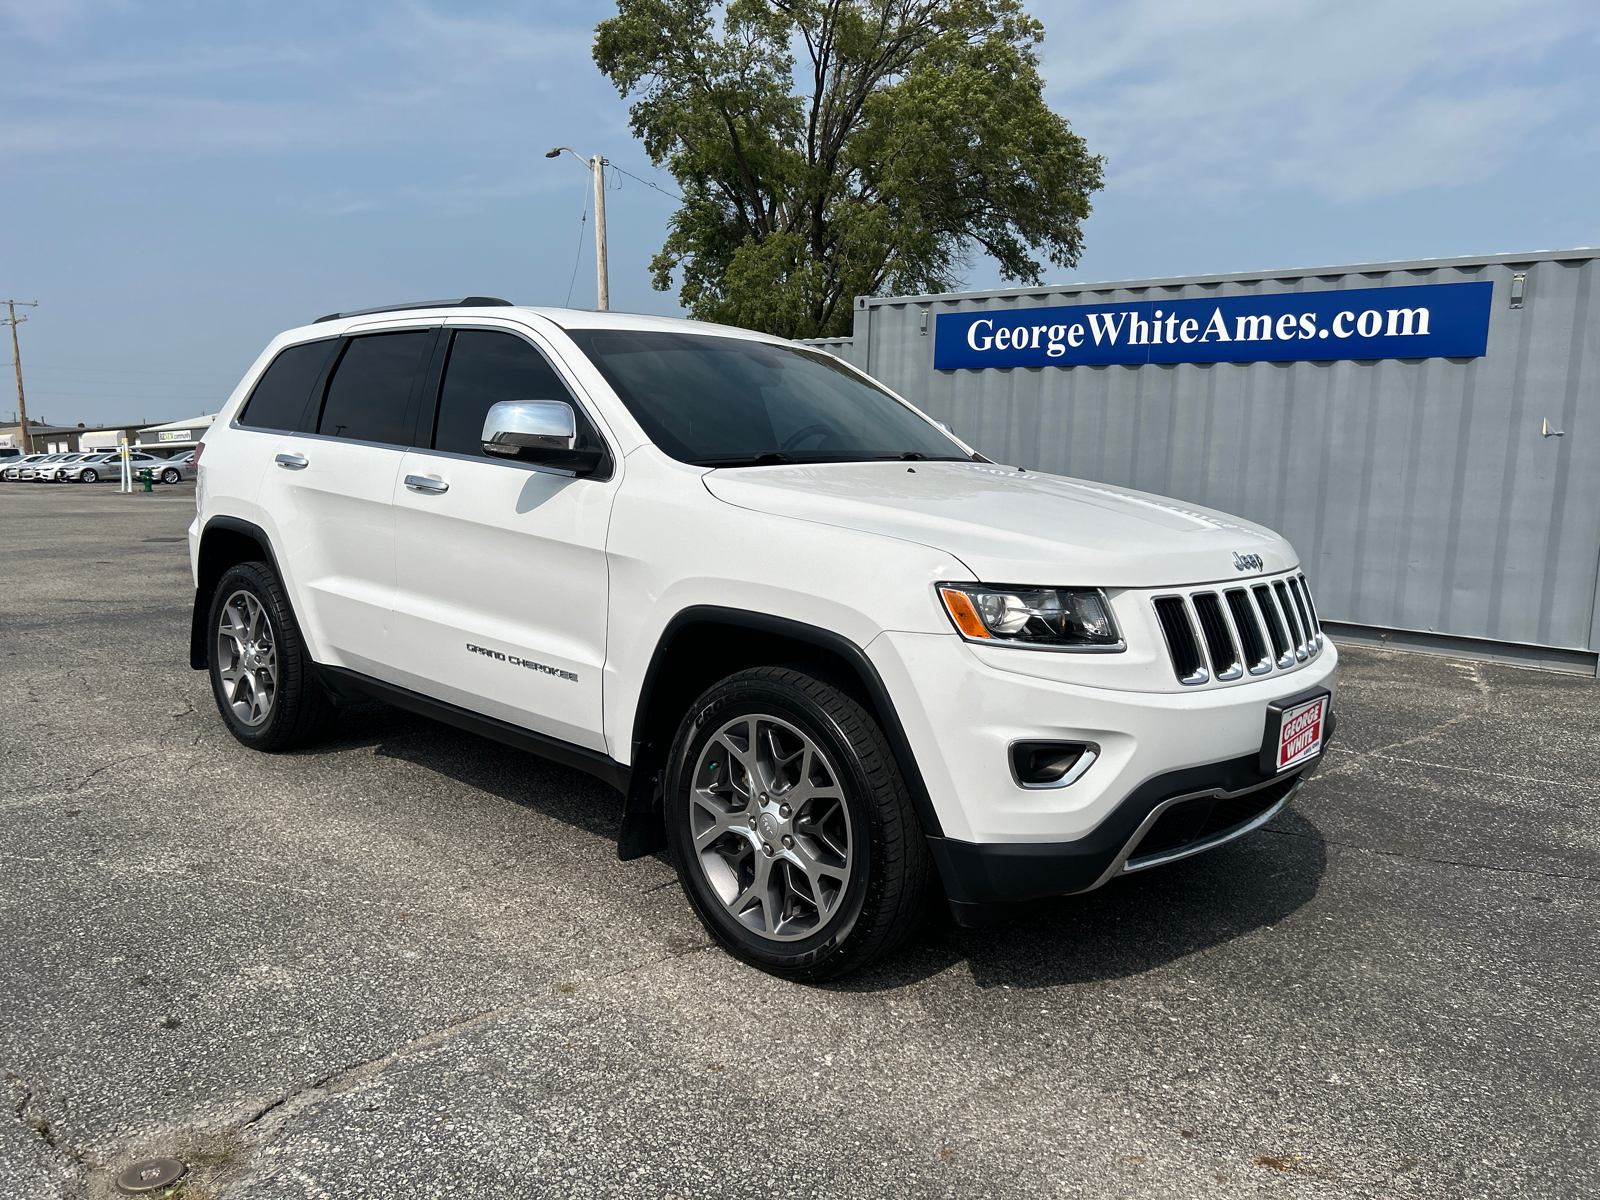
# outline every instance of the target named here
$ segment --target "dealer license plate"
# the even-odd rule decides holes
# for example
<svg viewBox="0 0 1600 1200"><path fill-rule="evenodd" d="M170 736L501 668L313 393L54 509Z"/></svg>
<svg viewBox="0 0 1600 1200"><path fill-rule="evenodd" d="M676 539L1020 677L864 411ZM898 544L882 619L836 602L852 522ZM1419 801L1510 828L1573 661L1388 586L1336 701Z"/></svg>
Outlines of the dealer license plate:
<svg viewBox="0 0 1600 1200"><path fill-rule="evenodd" d="M1325 694L1283 710L1278 735L1275 759L1275 772L1280 773L1304 763L1321 752L1326 726L1330 696Z"/></svg>

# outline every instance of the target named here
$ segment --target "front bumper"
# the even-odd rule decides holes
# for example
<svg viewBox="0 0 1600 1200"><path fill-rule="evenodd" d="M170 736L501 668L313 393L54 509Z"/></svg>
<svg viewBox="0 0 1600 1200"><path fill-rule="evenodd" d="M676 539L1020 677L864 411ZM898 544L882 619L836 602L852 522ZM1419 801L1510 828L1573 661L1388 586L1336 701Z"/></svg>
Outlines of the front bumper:
<svg viewBox="0 0 1600 1200"><path fill-rule="evenodd" d="M964 924L980 924L991 905L1091 891L1117 876L1178 860L1227 843L1264 825L1284 809L1323 760L1321 755L1299 770L1270 778L1261 775L1258 756L1253 755L1161 775L1139 787L1087 836L1070 842L969 843L941 837L928 838L955 917ZM1330 711L1323 755L1336 729L1337 719Z"/></svg>
<svg viewBox="0 0 1600 1200"><path fill-rule="evenodd" d="M1335 689L1337 653L1331 642L1300 668L1216 687L1137 692L1047 678L995 666L1009 660L976 654L954 635L884 633L867 650L890 692L940 825L929 842L953 902L980 904L1086 891L1117 874L1204 849L1241 834L1262 811L1287 802L1316 761L1282 777L1263 773L1261 761L1269 707L1312 689ZM1099 750L1092 767L1066 786L1024 788L1008 769L1010 745L1033 740L1090 743ZM1198 814L1191 835L1175 838L1176 823Z"/></svg>

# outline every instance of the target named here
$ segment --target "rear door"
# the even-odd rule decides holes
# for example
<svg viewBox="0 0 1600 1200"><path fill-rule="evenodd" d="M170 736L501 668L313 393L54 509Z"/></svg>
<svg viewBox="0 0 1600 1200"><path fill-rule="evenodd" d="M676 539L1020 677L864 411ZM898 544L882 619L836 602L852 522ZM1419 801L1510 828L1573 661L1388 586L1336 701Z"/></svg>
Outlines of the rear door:
<svg viewBox="0 0 1600 1200"><path fill-rule="evenodd" d="M414 327L366 333L344 339L314 390L301 424L305 431L282 434L275 442L258 497L259 508L273 518L281 564L291 579L296 613L319 661L387 679L391 654L389 632L395 576L392 498L394 482L413 427L421 373L437 336L437 327Z"/></svg>
<svg viewBox="0 0 1600 1200"><path fill-rule="evenodd" d="M487 410L497 401L563 399L575 407L582 436L606 443L566 378L530 334L509 328L446 329L427 388L438 404L423 403L416 448L405 455L394 488L397 577L393 631L411 679L406 685L427 695L591 749L605 750L600 707L608 589L605 536L619 473L613 451L595 475L581 478L483 454L480 438Z"/></svg>

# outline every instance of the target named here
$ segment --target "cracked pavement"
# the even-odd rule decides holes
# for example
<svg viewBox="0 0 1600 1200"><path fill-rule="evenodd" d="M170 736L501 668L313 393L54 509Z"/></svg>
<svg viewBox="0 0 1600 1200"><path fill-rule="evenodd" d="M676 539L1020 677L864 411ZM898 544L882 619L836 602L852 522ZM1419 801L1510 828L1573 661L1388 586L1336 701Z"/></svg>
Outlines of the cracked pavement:
<svg viewBox="0 0 1600 1200"><path fill-rule="evenodd" d="M1593 679L1359 648L1343 650L1340 742L1293 809L1244 841L973 932L932 921L895 960L832 987L796 987L748 969L709 947L663 861L615 861L620 797L589 777L376 704L348 712L334 741L302 754L262 757L236 745L216 717L205 676L186 669L190 580L179 536L193 515L191 485L124 497L107 488L0 484L0 926L0 1062L9 1092L0 1120L0 1196L106 1198L115 1172L135 1158L171 1153L191 1163L184 1200L352 1197L1049 1196L1576 1197L1596 1196L1600 838L1600 683Z"/></svg>

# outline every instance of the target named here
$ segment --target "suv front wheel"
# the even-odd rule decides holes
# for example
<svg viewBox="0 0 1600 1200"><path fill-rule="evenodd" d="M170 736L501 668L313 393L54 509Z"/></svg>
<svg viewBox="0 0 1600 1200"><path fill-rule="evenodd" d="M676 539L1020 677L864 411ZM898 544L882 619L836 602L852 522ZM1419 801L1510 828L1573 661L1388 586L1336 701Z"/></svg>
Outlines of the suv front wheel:
<svg viewBox="0 0 1600 1200"><path fill-rule="evenodd" d="M264 562L247 562L234 565L223 574L213 594L208 625L210 676L218 709L233 736L244 745L263 751L287 750L314 740L333 721L336 712L316 678L297 623L275 572Z"/></svg>
<svg viewBox="0 0 1600 1200"><path fill-rule="evenodd" d="M764 970L791 978L820 981L859 968L895 949L917 925L930 868L928 851L903 778L878 724L864 708L841 691L797 669L766 667L741 672L716 684L697 700L678 731L669 761L665 810L669 843L682 885L705 928L729 951Z"/></svg>

